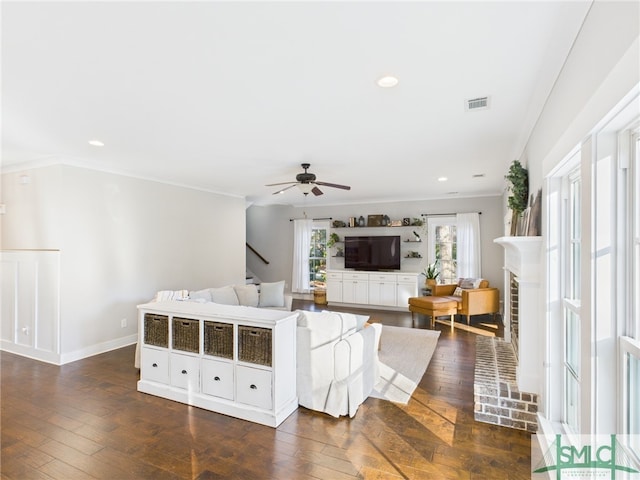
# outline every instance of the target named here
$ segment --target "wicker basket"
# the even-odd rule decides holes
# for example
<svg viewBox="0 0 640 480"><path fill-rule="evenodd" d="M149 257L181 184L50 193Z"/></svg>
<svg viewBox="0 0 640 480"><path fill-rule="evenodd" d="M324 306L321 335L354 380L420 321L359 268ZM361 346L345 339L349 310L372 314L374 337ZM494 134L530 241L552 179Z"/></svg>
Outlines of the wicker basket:
<svg viewBox="0 0 640 480"><path fill-rule="evenodd" d="M271 329L260 328L244 326L238 326L239 343L238 348L238 356L240 361L267 366L272 366L272 333Z"/></svg>
<svg viewBox="0 0 640 480"><path fill-rule="evenodd" d="M233 324L204 321L204 354L230 359L233 359Z"/></svg>
<svg viewBox="0 0 640 480"><path fill-rule="evenodd" d="M145 313L144 318L144 343L148 345L152 345L167 348L168 346L168 316Z"/></svg>
<svg viewBox="0 0 640 480"><path fill-rule="evenodd" d="M199 353L199 321L197 320L175 317L173 319L173 349L196 353Z"/></svg>

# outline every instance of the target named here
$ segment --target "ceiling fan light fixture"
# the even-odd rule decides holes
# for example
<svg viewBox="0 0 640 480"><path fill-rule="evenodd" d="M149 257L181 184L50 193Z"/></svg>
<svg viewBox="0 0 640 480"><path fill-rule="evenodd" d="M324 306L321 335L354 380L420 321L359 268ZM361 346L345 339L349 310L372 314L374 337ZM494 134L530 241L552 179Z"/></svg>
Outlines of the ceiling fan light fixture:
<svg viewBox="0 0 640 480"><path fill-rule="evenodd" d="M396 86L399 82L398 78L392 75L387 75L380 77L377 81L377 85L382 88L392 88Z"/></svg>
<svg viewBox="0 0 640 480"><path fill-rule="evenodd" d="M304 195L308 195L312 190L314 187L312 184L308 183L298 183L297 185Z"/></svg>

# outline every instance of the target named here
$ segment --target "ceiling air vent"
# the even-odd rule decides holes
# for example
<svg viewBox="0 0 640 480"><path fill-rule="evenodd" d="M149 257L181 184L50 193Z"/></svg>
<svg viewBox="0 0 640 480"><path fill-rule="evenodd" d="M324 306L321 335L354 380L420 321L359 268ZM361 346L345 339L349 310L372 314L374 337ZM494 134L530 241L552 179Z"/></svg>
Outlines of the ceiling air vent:
<svg viewBox="0 0 640 480"><path fill-rule="evenodd" d="M470 111L475 110L485 109L489 108L489 97L480 97L466 100L466 110Z"/></svg>

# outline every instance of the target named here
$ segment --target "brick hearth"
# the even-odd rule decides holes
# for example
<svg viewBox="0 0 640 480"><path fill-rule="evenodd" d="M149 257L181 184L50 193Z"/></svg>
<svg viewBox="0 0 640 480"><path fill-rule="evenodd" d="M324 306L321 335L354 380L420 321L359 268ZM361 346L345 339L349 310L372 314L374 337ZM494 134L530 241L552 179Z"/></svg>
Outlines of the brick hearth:
<svg viewBox="0 0 640 480"><path fill-rule="evenodd" d="M532 393L520 392L517 385L516 376L517 360L511 343L494 337L478 336L476 340L476 357L474 387L474 418L478 421L533 432L537 431L538 396Z"/></svg>

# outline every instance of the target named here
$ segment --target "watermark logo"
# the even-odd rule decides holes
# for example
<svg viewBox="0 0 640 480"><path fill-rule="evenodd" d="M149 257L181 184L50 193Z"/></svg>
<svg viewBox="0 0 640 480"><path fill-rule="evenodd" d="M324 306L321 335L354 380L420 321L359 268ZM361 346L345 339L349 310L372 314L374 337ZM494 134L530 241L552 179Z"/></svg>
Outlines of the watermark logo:
<svg viewBox="0 0 640 480"><path fill-rule="evenodd" d="M532 478L537 479L543 478L560 480L569 479L611 479L624 480L629 479L640 480L640 436L634 435L557 435L548 438L538 433L536 443L532 437Z"/></svg>

